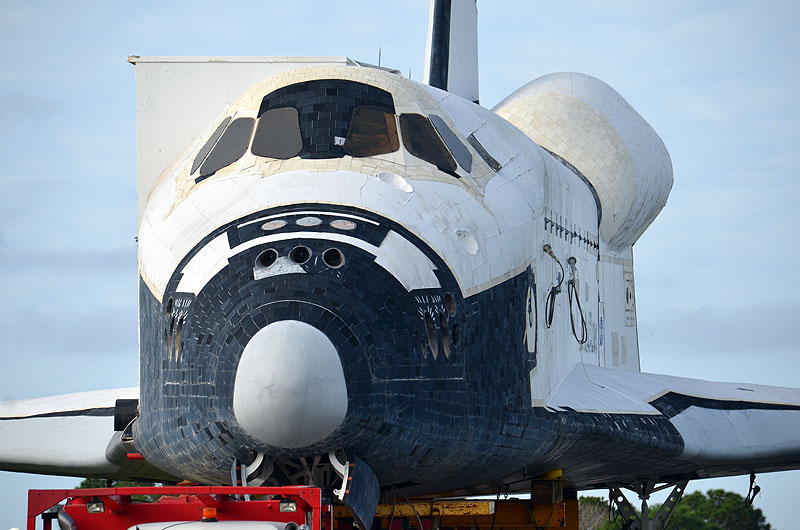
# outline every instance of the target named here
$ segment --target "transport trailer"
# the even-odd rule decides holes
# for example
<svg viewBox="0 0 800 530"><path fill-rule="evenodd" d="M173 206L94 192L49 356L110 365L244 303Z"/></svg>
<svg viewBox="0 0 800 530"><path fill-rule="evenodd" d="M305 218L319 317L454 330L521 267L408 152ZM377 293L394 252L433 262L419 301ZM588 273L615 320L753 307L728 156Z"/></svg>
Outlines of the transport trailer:
<svg viewBox="0 0 800 530"><path fill-rule="evenodd" d="M346 506L323 499L320 488L303 486L264 487L196 486L156 486L142 487L54 490L29 490L27 530L35 530L37 517L41 516L43 530L163 530L176 527L184 530L359 530ZM388 493L377 507L372 530L534 530L548 528L578 530L578 508L576 496L561 491L556 481L533 481L530 499L467 500L463 499L408 499Z"/></svg>
<svg viewBox="0 0 800 530"><path fill-rule="evenodd" d="M323 512L330 515L330 504L323 506L320 488L294 486L270 487L153 486L155 487L138 487L54 490L29 490L28 501L27 530L35 530L37 517L41 515L43 530L51 530L54 526L66 530L142 530L160 530L178 525L181 529L202 528L209 530L317 530L322 528L321 519Z"/></svg>

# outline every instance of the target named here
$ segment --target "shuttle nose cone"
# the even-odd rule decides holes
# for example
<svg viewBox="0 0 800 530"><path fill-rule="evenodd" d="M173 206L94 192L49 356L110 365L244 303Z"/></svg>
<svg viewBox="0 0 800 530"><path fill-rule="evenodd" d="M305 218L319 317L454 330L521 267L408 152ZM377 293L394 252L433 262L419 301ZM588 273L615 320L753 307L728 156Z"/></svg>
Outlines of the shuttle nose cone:
<svg viewBox="0 0 800 530"><path fill-rule="evenodd" d="M249 434L269 445L288 448L299 448L318 442L333 432L341 423L347 411L347 392L342 366L337 350L325 334L307 323L293 320L273 322L258 331L245 347L237 369L234 387L233 402L234 413L239 423Z"/></svg>

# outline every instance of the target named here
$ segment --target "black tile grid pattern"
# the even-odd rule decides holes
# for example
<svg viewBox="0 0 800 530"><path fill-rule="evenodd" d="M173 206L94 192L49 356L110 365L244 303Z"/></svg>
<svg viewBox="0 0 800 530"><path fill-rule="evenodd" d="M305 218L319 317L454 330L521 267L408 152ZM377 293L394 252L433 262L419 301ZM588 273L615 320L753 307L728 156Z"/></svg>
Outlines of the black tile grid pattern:
<svg viewBox="0 0 800 530"><path fill-rule="evenodd" d="M442 288L407 292L387 271L375 264L373 255L348 244L301 237L268 245L258 245L239 254L195 296L175 293L181 274L172 276L162 302L154 299L145 285L141 283L141 415L135 424L136 444L150 462L176 475L207 483L227 483L233 457L247 461L250 448L285 458L318 455L339 447L366 460L383 484L421 484L408 492L419 493L451 490L454 485L478 484L508 476L527 466L557 465L570 468L608 448L618 448L622 465L673 465L684 444L671 424L663 417L555 412L530 406L529 369L535 362L524 343L525 302L533 275L526 271L482 293L463 299L452 274L437 254L401 226L373 214L337 205L298 205L256 213L209 234L176 268L180 271L192 256L215 236L226 231L232 245L261 235L261 221L236 228L241 224L281 212L289 220L307 215L296 212L311 210L329 212L317 215L324 221L316 230L335 232L328 224L339 212L376 220L380 226L357 221L358 229L347 234L379 244L389 228L406 237L433 261ZM249 338L270 322L292 318L310 323L327 334L341 356L348 392L348 411L341 428L312 447L292 450L261 445L238 426L231 407L236 365ZM447 325L460 324L461 340L448 357L424 355L420 343L426 337L422 311L445 312L434 304L421 304L419 300L440 300L447 291L455 296L457 309ZM314 257L302 266L306 272L253 280L253 265L258 254L268 247L283 255L299 243L310 247ZM346 264L333 272L317 259L328 246L336 246L345 254ZM613 468L612 458L606 468L601 465L589 470L585 480L596 479ZM294 231L297 225L291 222L276 231ZM172 312L164 312L171 297Z"/></svg>
<svg viewBox="0 0 800 530"><path fill-rule="evenodd" d="M363 105L381 108L394 115L395 109L392 95L388 92L376 87L353 81L332 79L330 80L313 80L286 86L272 92L264 97L258 112L259 117L268 110L285 107L292 107L298 110L303 147L299 157L308 159L329 158L341 158L346 154L342 146L335 144L334 137L345 138L354 109Z"/></svg>

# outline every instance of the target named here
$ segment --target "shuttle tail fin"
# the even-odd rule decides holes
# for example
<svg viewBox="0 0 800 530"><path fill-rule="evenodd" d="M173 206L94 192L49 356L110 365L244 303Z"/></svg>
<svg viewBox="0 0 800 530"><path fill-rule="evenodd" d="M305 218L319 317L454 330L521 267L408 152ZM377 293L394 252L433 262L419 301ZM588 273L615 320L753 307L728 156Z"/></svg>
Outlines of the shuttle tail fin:
<svg viewBox="0 0 800 530"><path fill-rule="evenodd" d="M479 98L477 33L477 9L476 0L431 0L427 40L424 79L427 84L448 91L471 101L478 102Z"/></svg>

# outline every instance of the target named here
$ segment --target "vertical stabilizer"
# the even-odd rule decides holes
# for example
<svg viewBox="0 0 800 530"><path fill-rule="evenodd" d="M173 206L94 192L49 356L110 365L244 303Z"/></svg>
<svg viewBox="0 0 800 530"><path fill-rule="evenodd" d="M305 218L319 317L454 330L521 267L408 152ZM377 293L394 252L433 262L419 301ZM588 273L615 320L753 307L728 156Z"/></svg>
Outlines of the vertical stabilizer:
<svg viewBox="0 0 800 530"><path fill-rule="evenodd" d="M477 9L476 0L431 0L426 51L424 78L427 84L450 92L477 103L479 99L477 31Z"/></svg>

